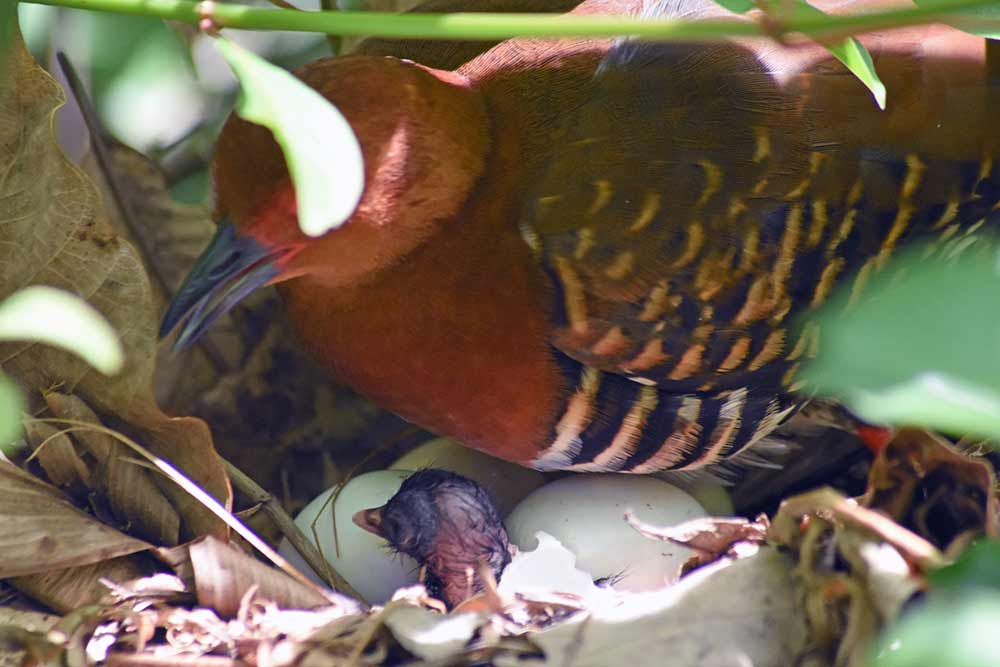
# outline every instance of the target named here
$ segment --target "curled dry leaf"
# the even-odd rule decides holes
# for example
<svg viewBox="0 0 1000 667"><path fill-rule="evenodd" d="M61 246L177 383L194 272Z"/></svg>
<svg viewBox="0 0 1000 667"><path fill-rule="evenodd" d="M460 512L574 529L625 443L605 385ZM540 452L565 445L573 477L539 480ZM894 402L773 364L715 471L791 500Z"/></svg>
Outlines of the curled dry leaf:
<svg viewBox="0 0 1000 667"><path fill-rule="evenodd" d="M108 598L116 603L127 602L137 602L141 604L154 602L159 603L188 601L191 597L185 582L175 575L162 573L119 582L108 582L109 593Z"/></svg>
<svg viewBox="0 0 1000 667"><path fill-rule="evenodd" d="M0 579L90 564L148 549L150 545L119 532L97 521L71 504L58 490L8 462L0 461L0 541Z"/></svg>
<svg viewBox="0 0 1000 667"><path fill-rule="evenodd" d="M2 79L13 83L0 91L0 168L6 176L0 184L0 298L28 284L47 284L79 294L108 318L126 349L126 366L120 374L108 378L67 353L27 343L4 345L0 351L4 370L30 393L58 386L81 396L98 411L114 416L152 451L174 463L224 504L231 503L231 490L221 461L215 452L206 424L194 418L168 418L153 401L152 386L156 344L156 316L146 273L133 248L115 235L101 218L98 197L91 183L59 150L52 131L52 115L65 99L57 83L30 58L19 35L15 35ZM224 532L224 524L181 490L172 486L163 488L184 520L185 533L193 535Z"/></svg>
<svg viewBox="0 0 1000 667"><path fill-rule="evenodd" d="M968 455L941 437L925 430L912 428L901 430L881 452L873 464L866 493L860 500L865 506L880 510L942 549L946 549L952 541L967 530L993 537L998 535L998 501L995 491L995 477L992 466L985 458Z"/></svg>
<svg viewBox="0 0 1000 667"><path fill-rule="evenodd" d="M827 488L786 499L774 519L769 538L798 552L799 572L805 586L805 607L812 638L835 666L864 664L871 642L881 628L896 619L907 600L928 585L923 575L947 563L941 548L959 551L970 533L996 536L996 502L993 473L987 461L968 456L943 439L920 429L904 429L881 451L870 471L866 493L856 501Z"/></svg>
<svg viewBox="0 0 1000 667"><path fill-rule="evenodd" d="M49 424L25 417L25 432L29 443L34 449L34 456L39 462L49 480L55 485L77 498L85 497L90 477L90 470L77 453L75 447L68 436Z"/></svg>
<svg viewBox="0 0 1000 667"><path fill-rule="evenodd" d="M880 512L864 507L854 500L847 498L833 489L823 488L790 498L783 502L768 533L769 538L781 544L791 545L799 543L803 520L807 522L822 521L839 527L847 526L855 530L868 532L875 538L892 545L913 564L923 570L934 569L944 564L944 556L935 546L923 538L898 524Z"/></svg>
<svg viewBox="0 0 1000 667"><path fill-rule="evenodd" d="M157 484L153 473L134 461L135 454L123 444L104 432L74 426L72 436L97 460L97 467L90 486L106 499L112 512L119 521L130 526L132 532L160 546L173 546L179 542L180 517ZM77 396L48 391L44 396L46 404L57 418L97 425L101 424L95 413ZM162 479L161 484L170 484Z"/></svg>
<svg viewBox="0 0 1000 667"><path fill-rule="evenodd" d="M61 613L68 613L86 606L96 604L109 595L109 586L104 582L128 581L142 576L149 571L149 562L133 555L110 559L86 565L58 570L50 570L42 573L12 578L9 583L33 600Z"/></svg>
<svg viewBox="0 0 1000 667"><path fill-rule="evenodd" d="M833 665L863 665L869 647L880 628L893 620L905 601L925 584L921 574L945 564L944 555L932 544L880 512L866 507L832 489L823 488L786 499L775 516L768 534L769 540L793 550L798 556L798 573L805 591L804 607L812 641Z"/></svg>
<svg viewBox="0 0 1000 667"><path fill-rule="evenodd" d="M285 608L305 609L328 605L335 599L350 608L357 605L342 596L330 597L293 579L288 575L259 561L216 539L208 537L188 545L194 573L196 590L199 603L216 611L223 616L235 617L247 593L253 588L261 598L273 601Z"/></svg>

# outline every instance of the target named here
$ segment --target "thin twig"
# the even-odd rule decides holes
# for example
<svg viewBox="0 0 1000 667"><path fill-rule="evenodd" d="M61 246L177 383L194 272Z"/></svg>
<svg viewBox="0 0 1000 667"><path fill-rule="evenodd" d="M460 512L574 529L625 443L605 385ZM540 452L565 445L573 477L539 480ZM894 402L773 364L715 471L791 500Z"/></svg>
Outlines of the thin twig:
<svg viewBox="0 0 1000 667"><path fill-rule="evenodd" d="M315 545L298 527L276 498L230 462L222 459L234 486L269 517L282 534L315 572L323 576L332 587L363 602L367 602L330 564Z"/></svg>
<svg viewBox="0 0 1000 667"><path fill-rule="evenodd" d="M683 20L665 18L647 19L627 16L476 13L433 14L413 13L302 11L253 7L236 3L200 3L189 0L30 0L38 4L151 16L198 25L210 12L212 25L219 27L258 30L277 30L378 37L460 40L494 40L518 37L604 37L629 36L640 39L668 41L716 40L727 37L769 37L768 31L758 22L737 19ZM890 28L935 23L947 23L967 28L992 29L1000 23L997 19L979 14L962 13L966 10L992 6L996 0L927 0L919 6L895 8L862 14L796 17L783 22L780 39L795 34L819 40L841 32L855 34Z"/></svg>
<svg viewBox="0 0 1000 667"><path fill-rule="evenodd" d="M341 55L343 38L338 34L329 34L327 37L327 41L330 46L333 55ZM336 0L320 0L320 6L322 10L331 12L338 11Z"/></svg>

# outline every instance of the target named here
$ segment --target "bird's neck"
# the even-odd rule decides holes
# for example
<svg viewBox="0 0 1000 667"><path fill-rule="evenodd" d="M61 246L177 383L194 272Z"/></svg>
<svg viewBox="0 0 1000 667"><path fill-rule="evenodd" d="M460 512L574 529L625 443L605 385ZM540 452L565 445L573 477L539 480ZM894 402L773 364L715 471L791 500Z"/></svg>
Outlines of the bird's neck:
<svg viewBox="0 0 1000 667"><path fill-rule="evenodd" d="M334 290L304 277L281 286L293 324L314 356L337 377L370 399L427 429L456 438L473 447L503 442L505 455L520 462L530 461L544 442L558 410L561 379L547 341L549 286L516 228L520 149L517 133L500 122L485 173L459 214L442 225L437 233L397 263L370 276L364 282Z"/></svg>

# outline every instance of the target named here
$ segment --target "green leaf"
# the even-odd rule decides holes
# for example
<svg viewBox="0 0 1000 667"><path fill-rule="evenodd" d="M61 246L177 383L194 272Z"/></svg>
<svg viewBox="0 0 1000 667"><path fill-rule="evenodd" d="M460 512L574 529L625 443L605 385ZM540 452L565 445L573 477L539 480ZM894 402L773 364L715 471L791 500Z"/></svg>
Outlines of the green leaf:
<svg viewBox="0 0 1000 667"><path fill-rule="evenodd" d="M295 189L300 228L308 236L319 236L339 226L349 218L360 200L363 191L364 177L361 149L347 121L337 109L318 93L287 72L229 41L219 38L216 44L240 81L242 92L236 111L241 117L264 126L271 130L283 151Z"/></svg>
<svg viewBox="0 0 1000 667"><path fill-rule="evenodd" d="M830 53L845 65L871 92L880 109L884 109L886 102L886 89L875 70L873 61L867 49L856 39L852 37L826 47ZM791 13L793 18L798 19L812 18L820 16L828 16L825 12L811 5L805 0L795 0Z"/></svg>
<svg viewBox="0 0 1000 667"><path fill-rule="evenodd" d="M1000 592L1000 541L983 539L973 544L961 555L957 561L930 574L931 590L936 593L941 591L962 593L975 588L987 588Z"/></svg>
<svg viewBox="0 0 1000 667"><path fill-rule="evenodd" d="M24 398L19 388L5 376L0 375L0 452L11 454L11 444L22 435L22 415L26 408Z"/></svg>
<svg viewBox="0 0 1000 667"><path fill-rule="evenodd" d="M847 308L851 290L842 288L820 314L821 343L818 358L804 370L803 378L821 391L839 397L862 416L873 421L926 426L959 435L975 435L1000 438L1000 308L996 308L1000 285L1000 260L995 243L980 238L978 249L970 249L957 261L947 261L939 255L927 256L922 247L913 249L898 258L885 272L872 278L858 304Z"/></svg>
<svg viewBox="0 0 1000 667"><path fill-rule="evenodd" d="M18 8L18 2L7 0L0 2L0 88L4 87L3 74L7 56L9 51L17 24Z"/></svg>
<svg viewBox="0 0 1000 667"><path fill-rule="evenodd" d="M886 102L886 88L876 72L872 58L866 48L856 38L848 38L838 43L826 46L827 50L850 70L871 92L880 109L884 109ZM738 14L743 14L759 6L774 17L796 19L813 18L819 16L828 16L825 12L811 5L805 0L796 0L790 5L781 0L762 0L758 3L753 0L714 0L717 4L728 10Z"/></svg>
<svg viewBox="0 0 1000 667"><path fill-rule="evenodd" d="M885 631L868 661L869 667L981 667L1000 664L1000 645L994 634L1000 622L1000 593L984 591L954 599L934 599L906 615L899 624Z"/></svg>
<svg viewBox="0 0 1000 667"><path fill-rule="evenodd" d="M880 109L885 109L887 92L885 86L878 76L871 56L867 49L856 39L852 37L847 39L840 43L827 47L829 51L849 69L871 92Z"/></svg>
<svg viewBox="0 0 1000 667"><path fill-rule="evenodd" d="M991 5L968 9L955 10L953 14L960 14L973 19L978 18L989 19L993 21L1000 19L1000 4ZM958 28L971 34L994 39L1000 39L1000 31L993 29L981 29L971 28L965 25ZM921 7L940 7L943 3L939 0L914 0L914 4Z"/></svg>
<svg viewBox="0 0 1000 667"><path fill-rule="evenodd" d="M743 14L755 8L757 4L752 0L715 0L716 4L736 14Z"/></svg>
<svg viewBox="0 0 1000 667"><path fill-rule="evenodd" d="M0 303L0 340L24 340L41 342L63 348L78 355L99 370L107 374L117 373L123 365L124 355L121 344L114 331L101 314L80 298L65 291L45 286L31 286L18 291Z"/></svg>

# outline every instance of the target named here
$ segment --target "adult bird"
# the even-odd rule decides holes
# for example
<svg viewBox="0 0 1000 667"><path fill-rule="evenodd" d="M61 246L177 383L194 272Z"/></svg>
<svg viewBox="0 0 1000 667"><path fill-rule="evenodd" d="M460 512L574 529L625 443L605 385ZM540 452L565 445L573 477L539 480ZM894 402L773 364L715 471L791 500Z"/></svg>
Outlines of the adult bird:
<svg viewBox="0 0 1000 667"><path fill-rule="evenodd" d="M771 43L656 44L621 40L509 40L490 47L426 47L424 63L384 55L420 57L420 47L374 41L358 55L316 61L296 73L344 112L363 146L366 186L360 205L345 225L318 238L306 238L297 226L295 196L280 150L267 130L231 116L221 134L213 164L219 231L165 316L164 332L183 322L182 341L193 341L213 318L256 286L277 283L296 333L321 365L355 390L422 427L504 459L545 470L649 472L702 466L734 456L772 431L800 402L796 373L818 346L819 330L807 317L842 282L858 293L900 245L924 236L954 242L993 217L998 198L996 88L987 77L983 40L936 25L864 37L888 91L888 109L880 111L863 85L820 47L781 48ZM699 17L721 11L697 2L585 0L573 11Z"/></svg>

